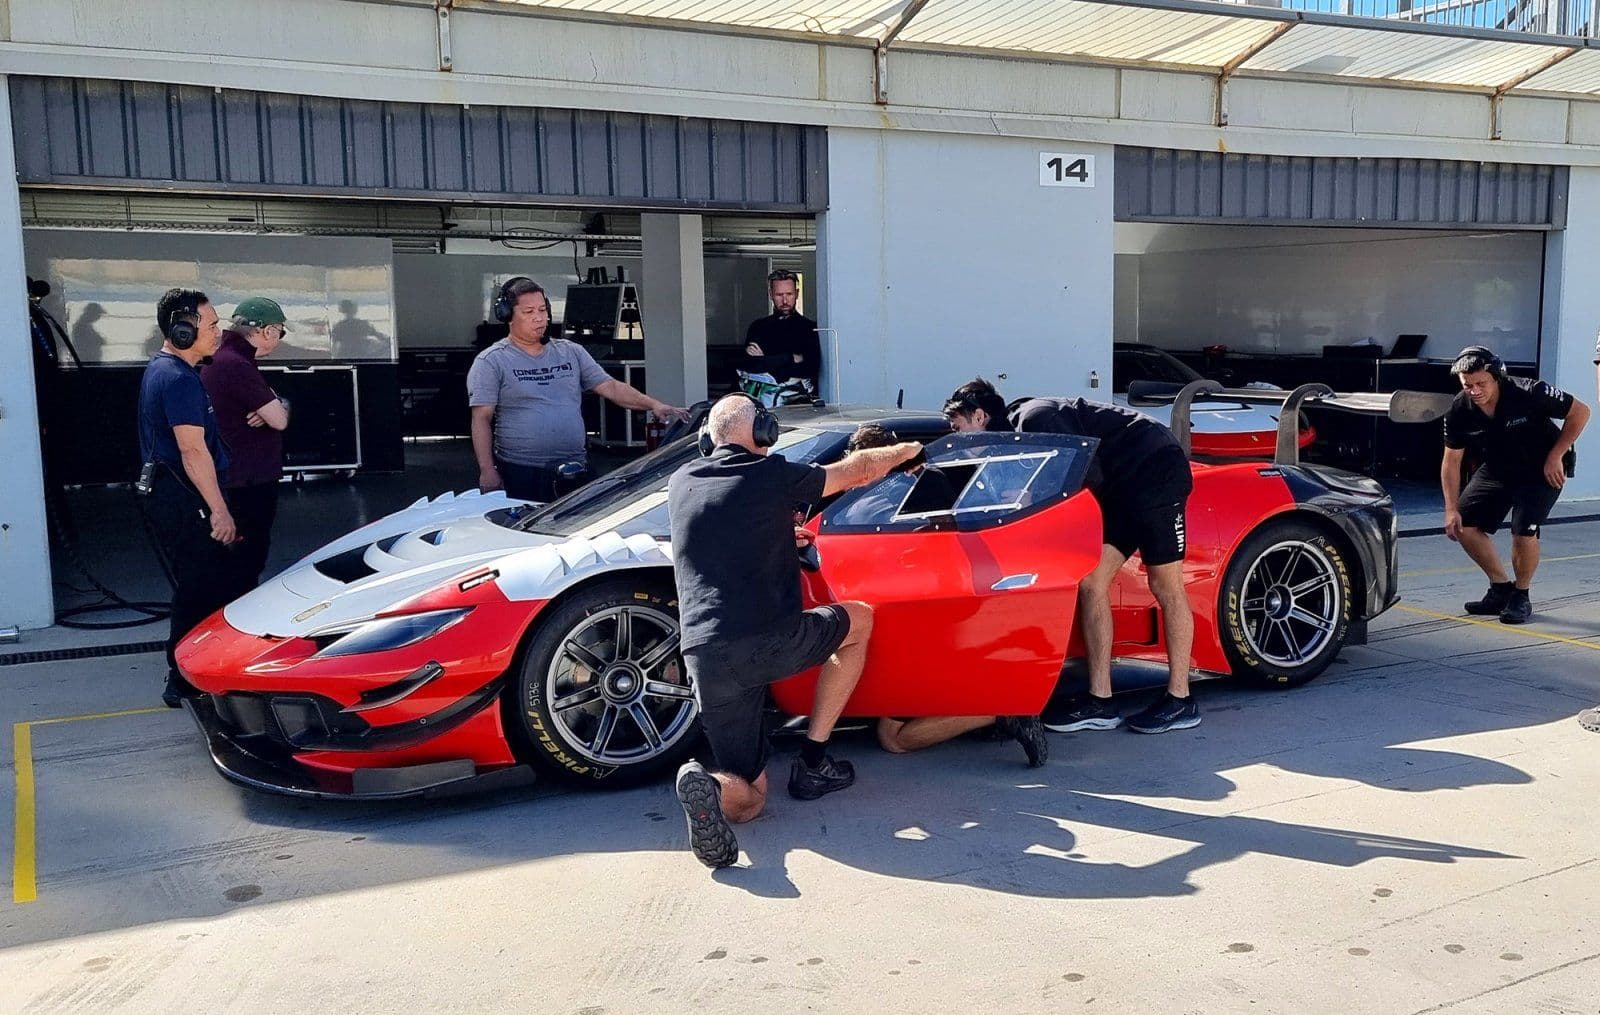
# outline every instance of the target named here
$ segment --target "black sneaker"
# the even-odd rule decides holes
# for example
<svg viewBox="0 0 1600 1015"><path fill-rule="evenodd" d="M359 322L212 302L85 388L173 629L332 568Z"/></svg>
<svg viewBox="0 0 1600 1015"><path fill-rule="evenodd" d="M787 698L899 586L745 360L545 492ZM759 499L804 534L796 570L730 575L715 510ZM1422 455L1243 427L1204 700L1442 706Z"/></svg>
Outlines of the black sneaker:
<svg viewBox="0 0 1600 1015"><path fill-rule="evenodd" d="M1199 725L1201 720L1197 705L1192 695L1186 700L1179 700L1168 693L1145 710L1127 719L1128 728L1138 733L1157 734L1173 730L1192 728Z"/></svg>
<svg viewBox="0 0 1600 1015"><path fill-rule="evenodd" d="M855 776L852 764L847 761L834 759L831 755L825 755L822 763L815 768L809 768L799 757L794 760L788 785L788 792L793 798L801 800L815 800L826 794L845 789L853 784Z"/></svg>
<svg viewBox="0 0 1600 1015"><path fill-rule="evenodd" d="M1499 613L1499 618L1502 623L1515 625L1528 622L1533 613L1528 590L1517 589L1513 593L1508 602Z"/></svg>
<svg viewBox="0 0 1600 1015"><path fill-rule="evenodd" d="M676 794L686 814L691 851L702 864L713 869L724 868L734 864L738 857L737 839L732 827L723 814L720 804L720 786L698 761L690 761L680 767L675 784Z"/></svg>
<svg viewBox="0 0 1600 1015"><path fill-rule="evenodd" d="M1000 716L996 720L993 728L1004 737L1016 740L1022 747L1027 757L1028 768L1039 768L1048 760L1049 748L1043 724L1038 716L1020 716L1016 717Z"/></svg>
<svg viewBox="0 0 1600 1015"><path fill-rule="evenodd" d="M1465 603L1464 610L1468 615L1494 615L1502 613L1508 606L1515 590L1514 582L1492 583L1483 597L1479 600Z"/></svg>
<svg viewBox="0 0 1600 1015"><path fill-rule="evenodd" d="M1072 698L1060 704L1047 707L1042 717L1044 728L1057 732L1071 732L1081 730L1112 730L1122 725L1123 719L1111 699L1097 697L1090 694L1083 694Z"/></svg>

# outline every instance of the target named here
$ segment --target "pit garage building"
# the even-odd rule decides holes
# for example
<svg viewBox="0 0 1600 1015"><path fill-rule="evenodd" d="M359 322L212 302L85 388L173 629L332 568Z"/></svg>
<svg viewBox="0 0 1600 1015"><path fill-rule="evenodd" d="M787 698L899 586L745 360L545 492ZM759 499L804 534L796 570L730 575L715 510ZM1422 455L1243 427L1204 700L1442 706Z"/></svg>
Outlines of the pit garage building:
<svg viewBox="0 0 1600 1015"><path fill-rule="evenodd" d="M204 0L13 0L0 6L0 163L14 166L16 186L0 187L0 532L0 626L47 626L53 618L39 418L82 450L51 483L130 479L128 385L150 348L153 299L169 285L199 285L225 309L247 291L280 294L291 314L297 382L346 389L347 418L330 409L325 461L386 470L403 467L400 437L450 429L452 384L495 284L516 273L554 279L557 315L611 344L615 369L677 405L703 398L764 303L767 270L792 267L823 333L826 399L929 406L974 373L996 378L1005 392L1110 395L1114 341L1155 346L1197 362L1225 345L1237 369L1289 382L1332 370L1324 349L1369 340L1381 358L1339 356L1341 380L1400 387L1471 341L1495 345L1516 367L1592 398L1600 292L1600 51L1589 40L1588 6L1451 4L1346 14L1179 0L803 0L782 6L745 0ZM43 304L76 340L65 405L38 404L24 283L31 275L53 286ZM1568 497L1600 494L1600 433L1585 436ZM626 420L598 420L621 444L634 441ZM1389 356L1400 335L1428 336L1405 357Z"/></svg>

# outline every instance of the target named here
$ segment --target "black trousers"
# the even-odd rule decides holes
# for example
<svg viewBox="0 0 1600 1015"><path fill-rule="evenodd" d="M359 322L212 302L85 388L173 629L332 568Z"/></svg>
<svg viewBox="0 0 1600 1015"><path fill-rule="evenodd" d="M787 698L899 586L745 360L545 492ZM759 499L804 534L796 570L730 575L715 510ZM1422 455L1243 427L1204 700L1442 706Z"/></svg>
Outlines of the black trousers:
<svg viewBox="0 0 1600 1015"><path fill-rule="evenodd" d="M590 476L588 469L575 480L562 481L558 475L556 468L515 464L496 460L496 467L501 476L507 496L514 499L544 502L553 500L585 484Z"/></svg>
<svg viewBox="0 0 1600 1015"><path fill-rule="evenodd" d="M228 554L233 565L233 577L228 602L258 587L269 556L271 532L277 511L279 496L279 483L272 482L225 489L224 496L236 524L239 540L230 549Z"/></svg>
<svg viewBox="0 0 1600 1015"><path fill-rule="evenodd" d="M159 549L171 571L174 583L169 633L166 650L170 681L178 675L174 652L178 643L197 625L228 602L235 566L230 549L212 539L209 517L202 499L166 468L157 469L151 493L144 498L146 516Z"/></svg>

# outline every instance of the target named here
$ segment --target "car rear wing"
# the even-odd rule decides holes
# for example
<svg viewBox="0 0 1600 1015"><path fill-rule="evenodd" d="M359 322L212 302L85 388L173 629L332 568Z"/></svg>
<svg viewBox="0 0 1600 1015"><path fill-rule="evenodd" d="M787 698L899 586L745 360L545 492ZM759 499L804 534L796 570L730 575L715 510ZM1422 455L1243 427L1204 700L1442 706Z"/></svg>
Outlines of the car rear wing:
<svg viewBox="0 0 1600 1015"><path fill-rule="evenodd" d="M1129 404L1172 404L1171 429L1187 455L1191 452L1192 406L1198 400L1281 406L1276 437L1275 464L1299 465L1300 409L1310 406L1382 418L1401 423L1427 423L1441 418L1448 410L1454 397L1448 394L1405 390L1375 393L1337 392L1323 383L1306 383L1292 390L1256 388L1225 388L1218 382L1202 378L1178 388L1174 385L1156 385L1134 382L1129 389Z"/></svg>

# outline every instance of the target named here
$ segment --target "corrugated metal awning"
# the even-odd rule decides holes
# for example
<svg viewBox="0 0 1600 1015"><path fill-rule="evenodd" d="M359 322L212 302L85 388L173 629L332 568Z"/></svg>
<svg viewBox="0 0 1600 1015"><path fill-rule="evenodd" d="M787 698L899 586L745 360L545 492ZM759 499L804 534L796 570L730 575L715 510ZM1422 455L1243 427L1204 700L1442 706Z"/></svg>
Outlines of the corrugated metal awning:
<svg viewBox="0 0 1600 1015"><path fill-rule="evenodd" d="M1085 59L1177 69L1356 81L1409 86L1463 88L1495 95L1537 93L1600 99L1600 43L1592 39L1444 25L1411 20L1397 7L1393 16L1361 18L1259 5L1205 0L796 0L780 6L758 0L502 0L507 3L575 14L823 36L886 48L947 49L990 54Z"/></svg>

